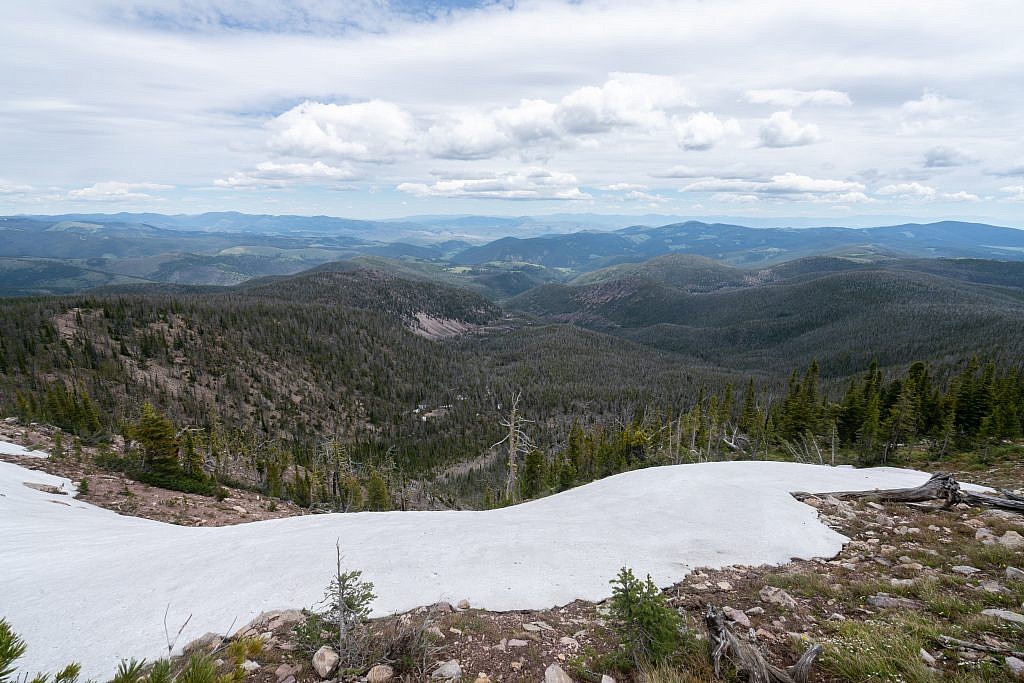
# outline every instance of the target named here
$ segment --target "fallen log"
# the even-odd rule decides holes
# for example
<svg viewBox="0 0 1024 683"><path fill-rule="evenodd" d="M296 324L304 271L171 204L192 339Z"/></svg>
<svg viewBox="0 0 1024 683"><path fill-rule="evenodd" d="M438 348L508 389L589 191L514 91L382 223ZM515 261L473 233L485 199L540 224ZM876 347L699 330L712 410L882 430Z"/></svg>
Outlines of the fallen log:
<svg viewBox="0 0 1024 683"><path fill-rule="evenodd" d="M1019 498L1005 498L961 490L961 501L971 505L996 508L1011 511L1024 513L1024 499Z"/></svg>
<svg viewBox="0 0 1024 683"><path fill-rule="evenodd" d="M705 622L708 629L715 675L721 679L721 667L723 658L729 660L741 672L745 674L748 683L807 683L812 666L822 649L822 645L814 644L808 649L794 666L784 670L767 662L758 650L753 645L740 641L726 624L725 617L714 606L709 606L705 616Z"/></svg>
<svg viewBox="0 0 1024 683"><path fill-rule="evenodd" d="M979 643L974 643L943 635L939 635L934 639L944 647L978 651L988 653L1014 656L1020 658L1024 658L1024 652L1011 649L1011 648L996 647Z"/></svg>
<svg viewBox="0 0 1024 683"><path fill-rule="evenodd" d="M796 492L791 494L799 500L811 497L817 497L830 496L841 499L851 498L872 500L878 502L891 502L916 503L939 499L948 507L960 502L960 488L958 482L948 473L936 473L925 483L917 487L896 489L879 489L864 491L850 491L819 493Z"/></svg>

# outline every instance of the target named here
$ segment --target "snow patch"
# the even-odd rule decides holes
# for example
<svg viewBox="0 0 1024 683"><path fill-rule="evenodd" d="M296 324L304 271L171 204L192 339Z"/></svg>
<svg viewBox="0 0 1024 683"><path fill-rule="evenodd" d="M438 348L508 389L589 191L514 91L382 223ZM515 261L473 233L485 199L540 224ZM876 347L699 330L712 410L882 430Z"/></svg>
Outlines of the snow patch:
<svg viewBox="0 0 1024 683"><path fill-rule="evenodd" d="M191 528L126 516L60 495L68 505L53 505L55 497L22 485L26 480L71 489L70 481L0 461L0 611L30 645L20 671L52 671L74 659L83 665L83 678L109 678L121 657L158 658L165 650L163 615L169 604L168 628L173 632L192 614L177 647L208 631L224 632L266 610L310 606L318 602L333 570L335 541L340 539L347 566L360 569L376 587L375 615L383 615L442 600L462 600L490 610L541 609L580 599L599 600L609 596L609 581L624 564L668 587L698 566L781 564L795 557L834 556L848 539L818 522L815 510L788 495L792 490L821 491L916 486L928 479L925 473L889 468L857 470L778 462L724 462L652 468L620 474L550 497L499 510L331 514L268 520L227 527Z"/></svg>
<svg viewBox="0 0 1024 683"><path fill-rule="evenodd" d="M16 444L4 441L0 441L0 455L9 455L38 458L49 458L49 453L45 451L35 450L31 450Z"/></svg>

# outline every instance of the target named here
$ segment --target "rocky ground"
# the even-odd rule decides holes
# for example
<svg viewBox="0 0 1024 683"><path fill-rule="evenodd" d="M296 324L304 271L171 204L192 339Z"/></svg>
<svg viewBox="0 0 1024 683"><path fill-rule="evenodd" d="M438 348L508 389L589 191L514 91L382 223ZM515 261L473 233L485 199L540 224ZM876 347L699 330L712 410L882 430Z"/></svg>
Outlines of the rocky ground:
<svg viewBox="0 0 1024 683"><path fill-rule="evenodd" d="M836 558L795 561L782 567L734 567L699 570L666 591L671 604L678 609L697 638L704 638L702 617L709 604L723 609L738 636L757 645L773 664L791 665L811 642L825 645L812 681L1024 681L1024 558L1024 516L960 506L952 510L842 501L826 496L806 501L819 510L822 521L852 538ZM601 655L615 649L617 640L605 619L604 605L579 602L539 612L492 613L463 604L453 607L444 603L376 622L374 628L412 623L429 632L432 644L418 670L393 661L354 675L340 675L323 667L327 653L314 658L310 644L303 645L294 626L306 617L296 611L284 620L272 614L268 625L248 629L250 633L263 633L268 644L251 676L260 683L304 683L308 681L456 680L469 681L608 681L602 675L630 681L629 674L595 669ZM708 681L707 672L692 671L667 680Z"/></svg>
<svg viewBox="0 0 1024 683"><path fill-rule="evenodd" d="M147 518L184 526L222 526L260 520L310 514L307 510L285 500L275 499L244 489L224 487L228 495L220 500L212 497L166 490L135 481L119 473L97 467L91 462L98 449L85 446L79 459L74 455L70 437L65 436L62 440L66 455L59 459L26 457L0 454L0 459L28 468L67 478L76 483L78 498L95 505L126 515ZM52 452L55 429L40 425L21 425L16 422L0 422L0 439L36 450Z"/></svg>

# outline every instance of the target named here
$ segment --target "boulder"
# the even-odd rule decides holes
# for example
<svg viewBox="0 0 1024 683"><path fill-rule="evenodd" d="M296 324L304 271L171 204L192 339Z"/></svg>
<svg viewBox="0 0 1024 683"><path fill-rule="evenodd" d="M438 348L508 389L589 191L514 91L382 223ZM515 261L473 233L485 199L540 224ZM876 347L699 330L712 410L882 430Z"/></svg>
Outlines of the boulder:
<svg viewBox="0 0 1024 683"><path fill-rule="evenodd" d="M1017 550L1024 549L1024 536L1013 530L1008 530L1003 535L998 538L998 543L1003 546L1013 550Z"/></svg>
<svg viewBox="0 0 1024 683"><path fill-rule="evenodd" d="M294 682L294 675L297 671L296 668L283 662L275 671L275 675L278 681L281 682L291 678Z"/></svg>
<svg viewBox="0 0 1024 683"><path fill-rule="evenodd" d="M392 667L386 664L378 664L370 669L366 676L367 683L385 683L392 680L394 676L394 671Z"/></svg>
<svg viewBox="0 0 1024 683"><path fill-rule="evenodd" d="M951 567L951 569L953 572L967 576L974 574L981 570L972 566L961 565Z"/></svg>
<svg viewBox="0 0 1024 683"><path fill-rule="evenodd" d="M1015 677L1020 680L1024 680L1024 660L1014 656L1007 656L1005 659L1005 663Z"/></svg>
<svg viewBox="0 0 1024 683"><path fill-rule="evenodd" d="M743 612L727 606L722 609L724 615L738 625L744 628L751 628L752 625L747 615Z"/></svg>
<svg viewBox="0 0 1024 683"><path fill-rule="evenodd" d="M552 663L545 671L544 683L573 683L573 681L563 669L557 664Z"/></svg>
<svg viewBox="0 0 1024 683"><path fill-rule="evenodd" d="M798 605L797 601L789 594L784 590L780 588L771 586L766 586L760 591L759 595L762 601L776 604L788 609L795 609Z"/></svg>
<svg viewBox="0 0 1024 683"><path fill-rule="evenodd" d="M1024 626L1024 615L1019 613L1004 609L987 609L982 610L981 614L1012 623Z"/></svg>
<svg viewBox="0 0 1024 683"><path fill-rule="evenodd" d="M1024 581L1024 571L1015 567L1006 567L1005 573L1005 577L1009 580L1020 581Z"/></svg>
<svg viewBox="0 0 1024 683"><path fill-rule="evenodd" d="M458 660L453 659L443 663L434 670L431 674L431 678L437 680L459 680L462 676L462 670Z"/></svg>
<svg viewBox="0 0 1024 683"><path fill-rule="evenodd" d="M457 605L458 609L463 610L469 609L470 607L470 603L468 600L464 599L459 601Z"/></svg>
<svg viewBox="0 0 1024 683"><path fill-rule="evenodd" d="M334 649L326 645L319 648L312 658L312 664L314 669L321 679L329 679L337 668L340 660L340 657Z"/></svg>

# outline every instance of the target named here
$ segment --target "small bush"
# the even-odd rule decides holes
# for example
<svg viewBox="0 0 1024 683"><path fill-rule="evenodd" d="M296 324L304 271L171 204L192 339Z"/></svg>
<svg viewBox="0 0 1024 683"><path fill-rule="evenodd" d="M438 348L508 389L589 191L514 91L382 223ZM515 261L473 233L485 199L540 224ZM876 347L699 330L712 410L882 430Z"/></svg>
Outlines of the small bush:
<svg viewBox="0 0 1024 683"><path fill-rule="evenodd" d="M612 582L613 595L610 601L610 614L612 626L619 636L622 647L635 666L657 665L668 660L677 650L681 641L680 627L681 620L677 612L668 606L663 594L648 575L645 582L637 579L630 569L624 567Z"/></svg>

